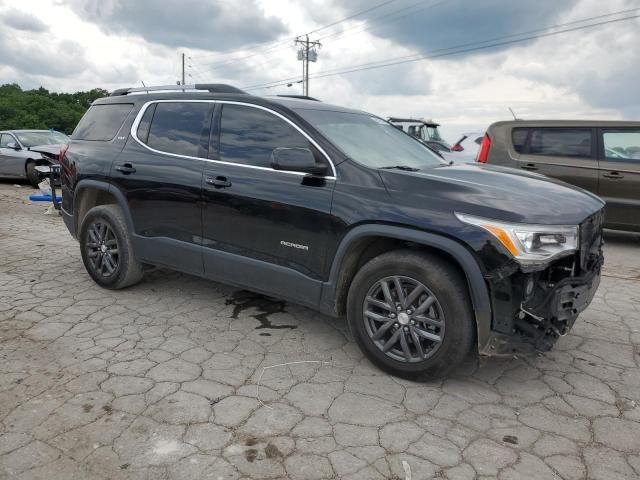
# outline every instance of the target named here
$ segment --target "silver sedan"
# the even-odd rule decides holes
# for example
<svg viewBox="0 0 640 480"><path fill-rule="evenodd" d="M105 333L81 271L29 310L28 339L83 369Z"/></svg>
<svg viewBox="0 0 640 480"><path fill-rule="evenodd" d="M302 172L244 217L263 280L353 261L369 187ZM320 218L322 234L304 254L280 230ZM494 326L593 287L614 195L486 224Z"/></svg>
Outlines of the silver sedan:
<svg viewBox="0 0 640 480"><path fill-rule="evenodd" d="M35 167L39 165L48 165L57 158L60 147L69 141L69 137L59 132L50 130L12 130L8 131L0 131L0 178L28 179L33 186L37 186L40 180Z"/></svg>

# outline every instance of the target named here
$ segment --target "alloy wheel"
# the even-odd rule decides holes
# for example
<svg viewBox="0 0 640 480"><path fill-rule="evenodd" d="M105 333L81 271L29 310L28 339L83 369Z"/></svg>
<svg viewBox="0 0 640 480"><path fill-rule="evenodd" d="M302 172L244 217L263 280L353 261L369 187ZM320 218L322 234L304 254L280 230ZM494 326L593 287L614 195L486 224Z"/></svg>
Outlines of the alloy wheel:
<svg viewBox="0 0 640 480"><path fill-rule="evenodd" d="M363 307L363 314L366 331L375 345L390 358L405 363L413 363L423 361L431 357L441 346L445 331L445 318L441 307L435 295L421 282L406 276L390 276L375 282L367 293Z"/></svg>
<svg viewBox="0 0 640 480"><path fill-rule="evenodd" d="M114 232L108 224L103 222L95 222L88 227L87 234L87 241L85 247L89 261L96 272L103 277L108 277L114 274L117 269L119 260L119 253L117 240Z"/></svg>

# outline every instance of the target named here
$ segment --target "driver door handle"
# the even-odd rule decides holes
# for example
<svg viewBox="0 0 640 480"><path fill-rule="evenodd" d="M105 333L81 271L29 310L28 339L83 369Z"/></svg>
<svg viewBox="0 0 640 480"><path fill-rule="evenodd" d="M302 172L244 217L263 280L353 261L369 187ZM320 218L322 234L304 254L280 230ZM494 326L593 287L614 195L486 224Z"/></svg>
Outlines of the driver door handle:
<svg viewBox="0 0 640 480"><path fill-rule="evenodd" d="M535 164L531 163L528 163L521 166L522 169L533 171L538 169L538 168Z"/></svg>
<svg viewBox="0 0 640 480"><path fill-rule="evenodd" d="M603 175L604 177L612 179L620 179L624 178L624 175L619 172L615 171L610 171L612 172L604 173Z"/></svg>
<svg viewBox="0 0 640 480"><path fill-rule="evenodd" d="M232 186L232 182L228 181L226 177L222 176L218 176L214 177L206 177L205 182L209 185L213 186L216 188L227 188Z"/></svg>
<svg viewBox="0 0 640 480"><path fill-rule="evenodd" d="M129 163L124 164L116 167L116 170L126 175L137 172L136 171L136 170L133 166L133 165Z"/></svg>

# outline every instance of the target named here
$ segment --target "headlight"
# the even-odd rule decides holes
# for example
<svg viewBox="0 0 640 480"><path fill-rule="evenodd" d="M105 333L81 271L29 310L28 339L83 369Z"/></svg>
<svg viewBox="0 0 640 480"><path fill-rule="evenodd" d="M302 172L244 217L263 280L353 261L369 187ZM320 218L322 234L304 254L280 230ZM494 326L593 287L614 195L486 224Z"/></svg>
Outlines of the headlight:
<svg viewBox="0 0 640 480"><path fill-rule="evenodd" d="M579 238L579 228L575 226L516 224L502 222L455 212L456 217L463 222L483 228L496 237L501 243L520 263L527 264L545 263L556 257L569 254L577 250Z"/></svg>

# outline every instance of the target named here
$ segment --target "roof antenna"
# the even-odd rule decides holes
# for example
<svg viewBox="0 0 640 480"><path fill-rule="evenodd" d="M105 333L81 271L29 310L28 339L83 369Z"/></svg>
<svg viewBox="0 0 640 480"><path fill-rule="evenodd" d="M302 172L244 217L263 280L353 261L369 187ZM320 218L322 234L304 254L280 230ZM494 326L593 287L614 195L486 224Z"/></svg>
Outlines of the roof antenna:
<svg viewBox="0 0 640 480"><path fill-rule="evenodd" d="M142 84L142 86L146 88L146 86L143 80L140 80ZM146 93L150 93L149 92L147 89Z"/></svg>
<svg viewBox="0 0 640 480"><path fill-rule="evenodd" d="M519 121L520 119L516 117L516 116L512 108L510 107L508 107L508 108L512 115L514 119L514 120Z"/></svg>

